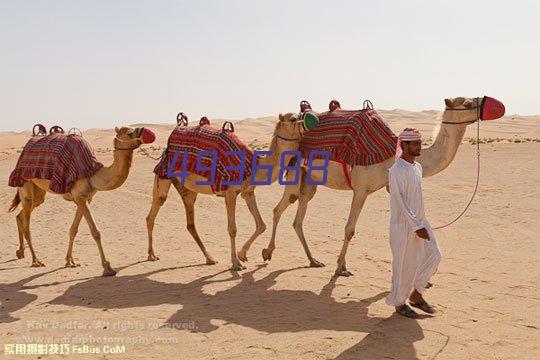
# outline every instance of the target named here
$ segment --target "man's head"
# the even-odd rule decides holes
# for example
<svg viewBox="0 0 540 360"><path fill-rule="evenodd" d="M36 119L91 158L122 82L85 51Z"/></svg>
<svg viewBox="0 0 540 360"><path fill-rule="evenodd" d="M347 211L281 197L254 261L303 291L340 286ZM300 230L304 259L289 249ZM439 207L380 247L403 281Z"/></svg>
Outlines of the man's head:
<svg viewBox="0 0 540 360"><path fill-rule="evenodd" d="M422 145L421 136L420 132L416 129L410 128L405 128L398 138L396 153L396 160L403 156L410 157L415 157L420 156L421 149Z"/></svg>

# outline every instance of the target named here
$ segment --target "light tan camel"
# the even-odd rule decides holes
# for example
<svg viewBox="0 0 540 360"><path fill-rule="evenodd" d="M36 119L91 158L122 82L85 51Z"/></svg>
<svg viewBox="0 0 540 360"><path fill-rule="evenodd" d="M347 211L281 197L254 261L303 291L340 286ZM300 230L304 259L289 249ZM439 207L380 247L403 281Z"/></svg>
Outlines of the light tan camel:
<svg viewBox="0 0 540 360"><path fill-rule="evenodd" d="M423 176L427 177L437 174L446 168L452 161L463 138L467 125L477 121L481 110L482 98L467 98L460 97L452 99L445 99L446 109L442 115L443 121L438 134L432 146L422 151L422 155L416 160L423 166ZM356 224L365 201L368 195L388 185L388 171L395 161L393 157L383 162L369 166L354 166L351 171L353 197L349 215L345 230L343 246L337 261L336 275L347 276L353 275L346 267L346 254L349 243L355 232ZM274 209L272 236L268 247L262 250L263 260L270 260L275 247L276 230L281 216L287 207L298 199L299 203L293 225L312 267L325 266L313 257L307 244L303 230L303 221L305 217L308 203L313 198L317 186L306 184L306 173L304 170L299 185L290 185L285 188L284 193L279 203ZM351 190L344 176L341 164L330 162L326 187L339 190ZM312 171L312 180L322 182L322 171ZM315 160L315 165L322 165L324 160Z"/></svg>
<svg viewBox="0 0 540 360"><path fill-rule="evenodd" d="M125 181L129 173L133 156L133 150L139 147L143 142L142 138L143 132L151 133L149 129L139 128L122 127L115 128L116 134L114 141L113 165L99 169L91 177L78 179L70 189L69 193L61 194L64 199L74 202L77 206L75 217L69 232L69 244L66 259L66 267L72 267L79 266L73 260L73 244L82 216L86 219L92 235L97 244L102 263L104 276L112 276L116 274L105 256L101 242L101 236L87 205L97 191L113 190L121 186ZM26 239L32 255L32 267L45 266L37 257L32 244L30 228L30 216L33 210L44 202L46 192L50 192L50 180L46 179L33 178L26 181L23 186L19 187L9 210L13 212L21 202L23 208L16 217L19 236L20 246L16 253L19 259L24 257L24 247L23 234ZM153 133L149 136L154 137Z"/></svg>
<svg viewBox="0 0 540 360"><path fill-rule="evenodd" d="M241 185L230 186L224 191L215 193L216 195L225 197L228 222L228 230L230 237L232 270L240 270L245 269L240 260L247 262L246 251L256 238L266 230L266 226L259 212L254 191L255 187L248 179ZM186 215L187 229L198 245L206 258L206 263L210 265L217 263L206 249L199 236L195 227L194 206L198 194L205 194L210 195L214 194L209 185L195 185L200 181L208 180L196 174L190 173L186 178L184 186L180 185L178 178L168 179L161 179L156 175L154 182L152 206L146 219L148 232L148 260L159 260L153 249L153 231L155 219L161 206L165 203L172 182L181 196L185 209ZM275 182L278 178L280 170L280 156L285 151L298 150L301 137L304 130L301 122L296 114L289 113L279 116L270 145L271 155L260 157L257 162L262 165L273 165L271 180ZM253 234L240 251L236 253L236 236L237 230L235 216L236 204L238 193L244 198L250 212L255 220L256 228ZM264 181L267 177L267 170L256 172L255 177L256 181ZM284 163L288 163L292 156L286 154Z"/></svg>

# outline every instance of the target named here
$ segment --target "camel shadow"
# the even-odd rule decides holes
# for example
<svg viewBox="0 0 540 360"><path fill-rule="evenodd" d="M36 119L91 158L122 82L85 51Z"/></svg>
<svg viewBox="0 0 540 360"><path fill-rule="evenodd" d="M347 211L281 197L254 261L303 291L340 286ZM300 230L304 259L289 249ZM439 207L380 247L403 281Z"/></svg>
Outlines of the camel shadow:
<svg viewBox="0 0 540 360"><path fill-rule="evenodd" d="M60 270L67 269L63 266L58 268L54 269L27 277L13 283L0 283L0 323L7 323L19 320L19 318L15 318L11 314L24 308L28 305L35 301L38 297L37 295L28 293L24 291L44 287L53 286L66 283L93 279L95 277L90 277L60 281L35 285L26 285L29 283L43 276L51 274ZM139 263L137 262L119 268L118 271L128 268ZM9 268L0 269L1 270L8 270Z"/></svg>
<svg viewBox="0 0 540 360"><path fill-rule="evenodd" d="M350 331L368 334L357 344L338 355L335 359L385 359L390 358L417 359L413 344L424 338L422 329L416 320L404 318L395 314L388 318L373 317L368 315L368 307L386 296L388 292L382 292L366 299L343 302L336 301L332 296L338 278L332 278L321 290L319 294L305 290L278 290L272 288L280 275L300 268L277 270L256 281L254 274L267 265L259 265L253 270L240 274L226 270L199 278L187 283L167 283L149 279L153 275L166 271L204 265L191 265L182 267L164 268L140 274L111 277L94 277L65 281L74 283L61 295L48 303L93 308L131 308L153 306L164 304L177 304L183 306L167 320L164 327L201 333L209 333L226 324L236 324L268 333L297 332L316 330ZM56 285L60 282L30 286L24 285L37 278L57 270L34 275L12 284L0 284L3 298L8 297L9 301L0 309L0 322L10 322L18 320L9 315L36 300L37 296L20 290ZM240 281L233 286L212 295L204 292L202 288L210 283ZM182 326L187 323L195 323L195 328ZM216 279L216 277L228 273L228 277Z"/></svg>
<svg viewBox="0 0 540 360"><path fill-rule="evenodd" d="M96 308L130 308L172 304L182 305L181 309L168 318L163 327L201 333L209 333L227 324L235 324L268 333L297 332L316 330L351 331L369 334L360 342L338 355L335 359L385 359L390 358L417 359L414 343L424 338L422 329L416 320L405 318L395 314L388 318L373 317L368 315L368 306L384 298L389 293L385 291L365 299L342 302L337 301L331 296L336 284L337 278L333 278L324 286L319 294L305 290L278 290L272 289L280 275L300 268L277 270L256 281L254 274L267 265L259 265L253 270L240 274L231 271L229 277L214 279L218 276L230 273L226 270L204 276L187 283L166 283L149 279L153 275L165 271L178 269L178 267L155 270L147 273L109 278L92 278L87 281L72 285L65 293L49 303ZM204 292L202 288L210 283L240 281L235 285L212 295ZM181 325L194 322L195 328L187 328Z"/></svg>
<svg viewBox="0 0 540 360"><path fill-rule="evenodd" d="M60 269L59 268L30 276L10 284L6 283L0 283L1 304L0 307L0 323L7 323L19 320L10 314L22 309L37 299L37 295L28 293L23 290L34 289L41 285L30 286L26 285L32 281L43 276L53 273Z"/></svg>
<svg viewBox="0 0 540 360"><path fill-rule="evenodd" d="M215 279L215 277L229 272L223 271L198 278L188 283L166 283L149 279L153 275L176 268L161 269L141 274L108 278L94 278L85 282L74 284L64 294L49 302L53 304L99 308L129 308L153 306L165 304L177 304L183 306L167 320L164 326L180 330L179 324L194 322L196 326L191 332L208 333L220 328L211 320L220 320L226 324L236 324L268 333L289 332L300 332L310 330L324 330L369 332L386 319L368 316L369 305L385 297L388 292L382 292L366 299L343 302L336 301L331 295L336 283L336 278L332 278L323 288L320 294L305 290L278 290L272 289L280 275L300 268L273 271L261 279L255 280L254 274L266 265L262 265L240 275L232 271L230 277ZM218 282L228 282L233 280L239 281L236 285L212 294L204 293L203 286Z"/></svg>

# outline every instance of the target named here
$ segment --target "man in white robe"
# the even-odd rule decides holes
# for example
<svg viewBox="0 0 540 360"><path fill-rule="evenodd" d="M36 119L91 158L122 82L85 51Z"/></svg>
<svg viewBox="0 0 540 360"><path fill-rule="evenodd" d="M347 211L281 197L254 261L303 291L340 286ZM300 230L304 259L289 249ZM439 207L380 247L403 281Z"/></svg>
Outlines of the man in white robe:
<svg viewBox="0 0 540 360"><path fill-rule="evenodd" d="M422 178L422 166L414 160L421 153L421 135L417 130L408 128L401 133L398 139L396 161L389 171L390 208L391 212L390 227L390 244L393 256L392 267L392 284L391 291L386 300L387 304L395 307L397 313L412 318L417 317L417 313L407 305L407 298L411 306L418 308L428 313L434 313L435 309L424 300L423 294L432 275L434 275L442 258L441 253L431 227L425 216L421 182Z"/></svg>

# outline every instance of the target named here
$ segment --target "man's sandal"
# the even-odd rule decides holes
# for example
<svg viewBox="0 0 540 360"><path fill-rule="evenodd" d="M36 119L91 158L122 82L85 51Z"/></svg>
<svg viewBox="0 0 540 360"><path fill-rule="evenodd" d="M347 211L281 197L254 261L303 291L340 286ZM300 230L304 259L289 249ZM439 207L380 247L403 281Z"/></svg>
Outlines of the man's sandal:
<svg viewBox="0 0 540 360"><path fill-rule="evenodd" d="M416 319L418 316L418 314L406 304L402 304L404 305L398 306L396 308L396 313L409 318Z"/></svg>
<svg viewBox="0 0 540 360"><path fill-rule="evenodd" d="M410 305L419 309L425 312L430 314L434 314L436 311L435 309L424 300L422 300L420 301L415 303L415 302L410 301Z"/></svg>

